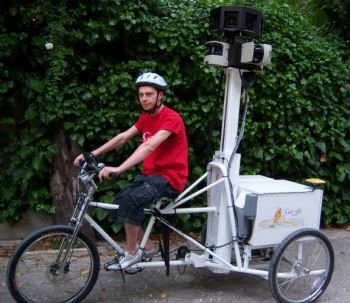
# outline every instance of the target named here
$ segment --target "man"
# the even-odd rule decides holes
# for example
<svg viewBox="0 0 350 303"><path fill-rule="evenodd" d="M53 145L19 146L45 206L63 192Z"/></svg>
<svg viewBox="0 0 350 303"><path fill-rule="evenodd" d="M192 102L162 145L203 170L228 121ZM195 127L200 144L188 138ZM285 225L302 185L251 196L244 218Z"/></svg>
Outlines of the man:
<svg viewBox="0 0 350 303"><path fill-rule="evenodd" d="M131 184L117 195L114 203L120 205L115 215L116 222L125 224L126 240L125 255L118 259L121 270L140 261L140 257L137 253L137 242L142 240L144 232L141 226L145 216L143 210L148 204L162 197L174 198L183 190L187 181L188 171L188 146L184 123L179 114L161 103L167 87L166 81L159 75L154 73L145 73L136 80L139 101L144 111L134 125L124 132L119 134L103 145L92 152L95 156L99 156L124 144L136 135L140 135L142 140L138 147L123 163L116 167L106 166L100 172L99 176L100 180L110 179L113 174L120 174L143 161L142 175L137 177ZM144 256L150 257L157 252L157 248L152 241L148 240L144 249ZM81 155L75 159L74 164L78 165Z"/></svg>

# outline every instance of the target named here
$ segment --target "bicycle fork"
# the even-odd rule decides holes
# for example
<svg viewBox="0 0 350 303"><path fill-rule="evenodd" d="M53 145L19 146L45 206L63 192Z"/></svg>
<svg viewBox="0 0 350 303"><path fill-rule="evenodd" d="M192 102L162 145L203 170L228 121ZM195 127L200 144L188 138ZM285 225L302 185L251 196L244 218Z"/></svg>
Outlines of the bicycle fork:
<svg viewBox="0 0 350 303"><path fill-rule="evenodd" d="M69 223L69 226L74 227L72 235L67 234L62 241L55 260L53 265L51 266L50 273L51 273L57 276L61 274L64 270L65 273L69 271L69 267L71 258L73 253L73 248L76 241L77 235L80 229L82 219L86 211L87 206L90 202L91 198L87 195L80 195L79 199Z"/></svg>

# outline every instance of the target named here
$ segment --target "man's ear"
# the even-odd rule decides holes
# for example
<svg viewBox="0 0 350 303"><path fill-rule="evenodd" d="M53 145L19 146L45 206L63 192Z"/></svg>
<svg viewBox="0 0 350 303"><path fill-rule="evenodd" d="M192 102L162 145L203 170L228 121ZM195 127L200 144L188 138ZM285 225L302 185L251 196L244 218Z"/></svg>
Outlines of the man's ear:
<svg viewBox="0 0 350 303"><path fill-rule="evenodd" d="M158 96L161 100L164 96L164 91L160 90L158 93Z"/></svg>

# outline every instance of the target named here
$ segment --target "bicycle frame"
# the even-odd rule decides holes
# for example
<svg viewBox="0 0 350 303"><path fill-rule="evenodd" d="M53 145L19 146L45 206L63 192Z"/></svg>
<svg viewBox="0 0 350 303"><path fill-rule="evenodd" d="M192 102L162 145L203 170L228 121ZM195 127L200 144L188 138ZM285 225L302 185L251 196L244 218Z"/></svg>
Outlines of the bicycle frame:
<svg viewBox="0 0 350 303"><path fill-rule="evenodd" d="M154 209L145 209L145 214L151 215L137 253L141 255L147 241L157 220L189 242L202 252L202 254L197 254L192 251L186 255L183 260L169 260L169 266L179 266L192 265L195 267L205 267L227 271L233 271L257 275L268 278L268 271L253 269L248 269L250 254L245 251L243 263L242 261L239 244L236 238L236 223L233 211L233 203L230 192L230 186L225 166L217 162L210 162L208 166L208 171L198 179L172 202L163 208L161 208L162 200L157 201ZM218 211L216 207L211 206L203 207L178 208L183 204L202 194L219 187L223 186L225 199L229 210L229 219L232 236L232 241L226 245L232 244L237 265L232 265L230 261L223 258L214 251L199 242L175 227L166 220L164 216L171 215L185 214L206 213L214 213ZM92 207L101 208L109 210L117 210L119 206L112 204L91 201L93 194L97 187L93 180L93 176L83 182L90 185L89 194L82 194L82 206L78 203L71 220L70 225L74 225L76 230L72 238L76 235L81 225L83 219L112 247L120 254L124 253L124 249L103 230L103 229L86 211L88 207ZM216 181L192 193L191 192L202 182L207 179L212 168L220 170L222 177ZM149 261L145 262L139 262L131 267L138 268L161 267L165 266L165 261ZM107 270L119 270L118 265L112 266Z"/></svg>

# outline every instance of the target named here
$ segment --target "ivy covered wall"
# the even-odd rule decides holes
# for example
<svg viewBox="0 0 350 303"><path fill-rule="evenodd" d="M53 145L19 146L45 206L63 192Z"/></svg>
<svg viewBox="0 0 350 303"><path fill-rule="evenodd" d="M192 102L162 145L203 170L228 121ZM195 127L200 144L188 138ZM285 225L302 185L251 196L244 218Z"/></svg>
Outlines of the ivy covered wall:
<svg viewBox="0 0 350 303"><path fill-rule="evenodd" d="M221 70L202 64L206 49L204 43L214 38L208 29L210 8L222 5L223 1L135 1L49 1L39 0L20 5L6 0L1 3L0 30L0 145L1 172L0 181L0 221L16 222L26 210L66 214L70 206L57 203L70 196L70 161L81 150L90 150L132 125L140 111L134 86L134 79L144 71L154 71L164 75L170 86L165 102L183 115L187 127L190 146L191 182L203 172L214 151L218 149L222 110L222 99L217 99L223 88L220 84ZM245 134L239 151L242 155L242 173L262 174L277 178L281 177L300 182L307 177L318 177L326 179L323 223L346 224L350 222L350 193L349 130L350 76L349 50L336 37L320 35L307 18L290 6L279 4L275 1L260 1L267 4L255 5L264 12L264 25L262 43L273 44L273 63L266 67L250 91L250 103ZM110 183L102 185L99 196L102 200L110 201L117 190L124 186L137 172L137 168L127 173L118 185ZM139 142L133 141L128 146L103 158L103 162L114 163L125 158ZM189 221L185 218L183 223L195 228L200 226L201 218ZM252 1L238 1L234 4L245 3L252 7ZM103 219L106 213L97 213L98 219ZM61 177L55 179L58 171Z"/></svg>

